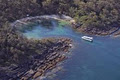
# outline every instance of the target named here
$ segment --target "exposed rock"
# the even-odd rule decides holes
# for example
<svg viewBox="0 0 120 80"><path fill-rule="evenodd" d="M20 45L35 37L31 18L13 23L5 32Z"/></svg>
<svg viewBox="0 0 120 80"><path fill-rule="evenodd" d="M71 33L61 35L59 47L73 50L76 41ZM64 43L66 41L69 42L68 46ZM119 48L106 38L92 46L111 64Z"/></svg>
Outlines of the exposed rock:
<svg viewBox="0 0 120 80"><path fill-rule="evenodd" d="M45 53L47 49L47 53L43 54L43 58L35 57L28 63L27 63L20 65L12 65L9 67L7 68L3 68L7 70L7 73L3 73L8 75L4 75L3 74L2 79L1 76L0 77L2 80L14 80L18 79L23 80L35 79L41 76L44 76L46 72L51 70L56 67L57 63L58 63L64 60L65 58L66 60L66 56L62 54L64 53L68 51L69 51L70 47L71 49L72 43L71 45L72 41L69 39L65 38L62 38L58 39L54 44L56 45L51 45L51 47L48 47L45 51Z"/></svg>

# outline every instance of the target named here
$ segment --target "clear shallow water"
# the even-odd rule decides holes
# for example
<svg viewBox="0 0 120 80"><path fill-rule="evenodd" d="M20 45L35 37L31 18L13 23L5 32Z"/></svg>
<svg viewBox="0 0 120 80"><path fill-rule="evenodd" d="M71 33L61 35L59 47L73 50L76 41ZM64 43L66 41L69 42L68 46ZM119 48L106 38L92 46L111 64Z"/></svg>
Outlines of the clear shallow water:
<svg viewBox="0 0 120 80"><path fill-rule="evenodd" d="M53 29L49 29L39 26L41 25L34 27L35 28L31 31L27 31L27 29L23 34L29 38L34 38L39 39L49 37L66 37L70 38L74 40L75 48L72 52L72 56L68 59L66 61L64 65L64 70L59 72L57 72L57 76L53 79L45 79L48 80L120 80L120 38L106 37L102 37L92 36L94 37L94 41L95 42L91 43L81 40L81 36L84 36L81 34L77 33L70 28L68 27L63 27L59 25L59 27L53 20Z"/></svg>

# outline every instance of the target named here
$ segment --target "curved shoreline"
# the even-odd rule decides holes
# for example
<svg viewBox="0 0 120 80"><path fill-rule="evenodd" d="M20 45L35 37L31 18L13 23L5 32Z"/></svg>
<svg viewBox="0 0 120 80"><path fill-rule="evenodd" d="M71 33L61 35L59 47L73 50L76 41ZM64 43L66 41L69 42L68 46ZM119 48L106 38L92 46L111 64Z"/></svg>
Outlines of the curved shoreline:
<svg viewBox="0 0 120 80"><path fill-rule="evenodd" d="M76 24L72 24L72 28L76 30L78 32L86 34L98 36L102 36L113 35L113 37L115 33L116 34L120 29L119 27L113 27L112 29L112 27L108 30L100 30L96 28L90 29L86 29L85 27L85 29L80 27Z"/></svg>
<svg viewBox="0 0 120 80"><path fill-rule="evenodd" d="M60 21L66 21L72 24L73 22L75 25L75 20L72 18L68 16L62 15L63 16L55 15L43 15L43 16L29 17L18 20L11 24L12 27L17 28L20 26L29 24L30 23L38 23L39 24L43 18L44 19L48 20L52 19Z"/></svg>
<svg viewBox="0 0 120 80"><path fill-rule="evenodd" d="M35 23L39 24L43 18L44 19L48 20L52 19L60 21L65 21L69 23L71 26L72 24L71 28L72 28L76 31L81 33L88 34L92 35L101 36L113 35L115 38L116 35L119 36L118 29L119 31L119 27L112 27L114 28L110 27L112 28L108 30L99 30L95 28L91 29L93 30L89 29L91 30L86 30L80 27L80 25L78 25L74 19L69 16L63 15L62 16L58 15L43 15L43 16L29 17L18 20L16 22L12 23L12 25L11 26L15 28L19 28L17 27L20 26L26 25L30 23L32 23L34 26L34 22Z"/></svg>

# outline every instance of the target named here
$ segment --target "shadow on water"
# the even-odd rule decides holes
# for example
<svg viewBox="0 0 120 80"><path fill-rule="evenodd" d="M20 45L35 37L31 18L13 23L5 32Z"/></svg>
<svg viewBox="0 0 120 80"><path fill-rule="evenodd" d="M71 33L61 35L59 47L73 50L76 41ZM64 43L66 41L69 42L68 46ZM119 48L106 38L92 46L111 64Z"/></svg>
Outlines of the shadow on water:
<svg viewBox="0 0 120 80"><path fill-rule="evenodd" d="M119 38L103 37L92 36L94 37L94 41L92 43L85 41L81 39L81 36L83 36L83 34L78 33L73 30L69 27L67 27L71 25L62 24L59 22L58 24L57 22L53 20L52 22L53 26L53 28L51 29L44 28L42 25L35 26L33 30L32 31L28 31L26 30L24 34L23 32L23 35L29 38L42 39L42 38L51 37L66 37L70 38L74 40L75 48L72 52L72 56L67 60L65 62L64 67L62 70L62 71L57 72L57 75L55 75L56 77L49 79L44 79L47 80L120 80L120 42Z"/></svg>

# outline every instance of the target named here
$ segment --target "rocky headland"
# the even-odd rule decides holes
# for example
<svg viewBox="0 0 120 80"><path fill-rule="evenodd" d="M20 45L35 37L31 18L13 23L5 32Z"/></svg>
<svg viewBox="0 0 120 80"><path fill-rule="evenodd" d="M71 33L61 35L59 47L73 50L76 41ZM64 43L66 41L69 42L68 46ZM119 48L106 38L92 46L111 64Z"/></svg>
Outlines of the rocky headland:
<svg viewBox="0 0 120 80"><path fill-rule="evenodd" d="M29 54L23 54L25 55L21 57L20 62L21 63L15 64L13 63L7 66L8 65L6 65L2 67L1 65L0 69L1 73L0 74L0 80L27 80L34 79L34 80L38 78L39 77L45 76L45 74L49 71L50 71L54 68L55 68L58 63L66 59L67 58L66 53L69 53L70 49L71 47L72 49L72 40L67 38L58 38L54 37L52 38L47 38L38 40L34 39L26 39L33 42L34 42L35 45L33 45L30 47L37 45L35 46L39 46L35 48L40 48L40 50L38 50L34 51ZM32 17L24 18L15 22L11 24L12 29L16 30L17 34L20 34L18 35L25 38L27 37L23 36L21 30L27 29L31 28L30 29L36 25L42 24L40 23L43 21L48 21L52 19L59 20L71 21L73 19L67 16L61 16L61 17L53 15L49 16L45 15L47 16L42 16ZM29 55L30 57L30 59L26 59L28 58L24 57ZM22 59L24 60L21 60Z"/></svg>
<svg viewBox="0 0 120 80"><path fill-rule="evenodd" d="M0 75L0 80L27 80L34 79L34 80L39 77L41 76L45 76L45 72L46 73L52 69L55 68L58 63L66 59L68 57L65 54L69 52L69 51L72 46L72 40L65 38L54 39L56 38L52 39L54 40L54 43L50 45L48 45L50 46L45 48L47 49L43 49L42 54L43 55L38 55L40 54L32 56L33 57L32 60L31 60L28 62L24 61L24 63L20 65L14 65L14 64L8 67L0 67L1 74Z"/></svg>

